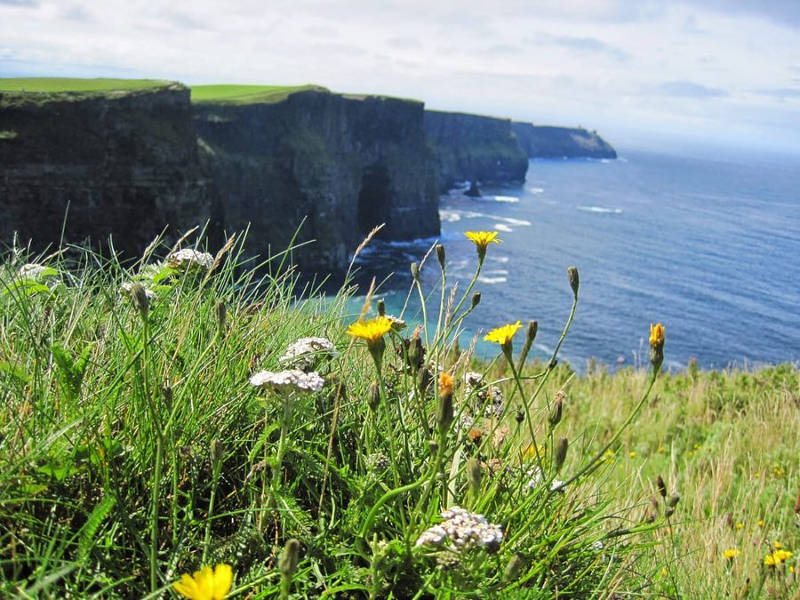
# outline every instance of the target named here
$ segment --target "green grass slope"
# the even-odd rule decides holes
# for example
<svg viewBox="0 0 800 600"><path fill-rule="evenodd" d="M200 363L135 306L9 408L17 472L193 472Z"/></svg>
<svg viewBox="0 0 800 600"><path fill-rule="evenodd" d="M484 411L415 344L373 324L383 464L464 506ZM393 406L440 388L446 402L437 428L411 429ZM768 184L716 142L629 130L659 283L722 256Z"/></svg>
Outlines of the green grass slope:
<svg viewBox="0 0 800 600"><path fill-rule="evenodd" d="M237 104L267 103L278 102L284 99L289 95L296 92L312 90L327 91L324 87L312 85L287 86L253 85L223 84L191 85L191 100L195 103L214 103Z"/></svg>
<svg viewBox="0 0 800 600"><path fill-rule="evenodd" d="M348 328L359 316L347 313L351 287L330 298L300 288L280 254L257 272L244 259L241 243L229 243L213 255L158 249L128 267L75 249L38 259L9 251L0 265L0 598L178 598L172 584L205 565L231 564L234 580L229 598L599 599L626 598L797 598L796 552L800 550L800 372L790 364L748 372L662 374L655 365L611 374L595 367L581 377L554 358L538 365L523 360L536 329L502 328L496 360L479 362L455 342L464 317L482 306L474 296L483 262L476 259L472 282L454 289L443 271L438 285L413 281L410 292L427 299L422 330L378 318ZM310 336L328 338L309 354L288 351L298 339ZM579 304L578 276L572 273L572 314ZM420 268L437 271L442 249ZM466 510L459 515L443 512L455 505Z"/></svg>
<svg viewBox="0 0 800 600"><path fill-rule="evenodd" d="M136 91L164 87L175 83L169 81L149 79L121 79L99 78L91 79L69 78L0 78L0 92L31 92L48 93L71 92L102 92L125 91Z"/></svg>

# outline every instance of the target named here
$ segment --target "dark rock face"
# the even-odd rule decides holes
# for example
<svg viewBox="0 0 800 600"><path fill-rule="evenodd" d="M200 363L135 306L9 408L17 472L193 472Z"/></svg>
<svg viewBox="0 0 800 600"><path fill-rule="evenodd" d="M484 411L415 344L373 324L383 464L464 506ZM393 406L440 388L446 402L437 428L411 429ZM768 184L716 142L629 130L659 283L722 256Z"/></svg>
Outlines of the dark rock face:
<svg viewBox="0 0 800 600"><path fill-rule="evenodd" d="M606 158L617 159L617 154L613 147L594 132L590 132L581 128L571 128L544 126L536 126L530 123L514 122L512 128L521 146L528 156L532 158L559 158L563 157L572 158L586 157L593 158Z"/></svg>
<svg viewBox="0 0 800 600"><path fill-rule="evenodd" d="M423 129L423 105L417 102L381 97L352 97L320 91L298 92L278 103L241 105L205 104L194 105L194 122L203 152L203 162L213 178L227 231L238 231L251 224L247 248L254 254L266 255L269 244L273 251L285 249L302 221L295 243L317 240L293 253L298 264L337 269L345 267L348 255L374 225L387 223L379 236L388 239L405 239L438 235L440 228L435 173Z"/></svg>
<svg viewBox="0 0 800 600"><path fill-rule="evenodd" d="M438 169L440 191L452 188L455 183L466 180L490 183L524 181L528 165L528 156L520 146L511 128L511 120L458 113L425 111L425 128L429 144L433 150Z"/></svg>
<svg viewBox="0 0 800 600"><path fill-rule="evenodd" d="M201 172L195 135L191 125L188 89L180 85L167 85L155 90L109 94L78 98L65 94L54 95L48 100L0 91L0 132L11 132L0 137L0 241L8 245L15 230L23 243L32 240L36 250L59 243L63 223L65 242L84 242L88 239L94 247L103 247L112 233L114 248L128 257L136 256L169 224L169 233L176 234L203 223L211 216L212 203L207 180Z"/></svg>

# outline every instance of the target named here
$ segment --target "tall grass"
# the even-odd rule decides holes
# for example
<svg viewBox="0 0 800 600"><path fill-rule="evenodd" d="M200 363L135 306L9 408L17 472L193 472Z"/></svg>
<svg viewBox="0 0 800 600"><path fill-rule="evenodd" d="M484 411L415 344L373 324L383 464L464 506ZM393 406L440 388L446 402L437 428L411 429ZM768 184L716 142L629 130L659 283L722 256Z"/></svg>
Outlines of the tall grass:
<svg viewBox="0 0 800 600"><path fill-rule="evenodd" d="M367 302L362 315L345 314L350 285L331 298L301 284L281 254L257 266L245 260L234 240L195 267L176 259L175 249L150 249L139 262L127 266L80 249L36 259L12 251L0 270L0 595L27 598L175 598L174 581L206 565L231 564L235 576L229 598L533 598L718 597L728 592L747 597L791 587L790 561L771 570L762 565L766 545L778 539L789 549L794 542L792 485L796 486L798 373L790 367L755 375L689 373L657 381L658 367L610 376L601 370L580 378L555 359L538 365L523 360L536 329L498 332L498 360L482 364L456 343L465 315L481 308L473 288L483 261L479 251L474 282L461 292L448 284L443 247L411 271L441 269L440 287L427 291L416 277L410 290L424 299L426 327L412 331L376 318L377 303ZM302 366L325 380L321 391L299 389L282 356L295 340L309 336L328 338L337 352L319 351ZM662 499L652 480L661 473L669 491ZM574 306L578 306L578 272L570 272ZM719 558L728 545L742 551L734 560ZM45 268L20 270L26 262L42 263Z"/></svg>

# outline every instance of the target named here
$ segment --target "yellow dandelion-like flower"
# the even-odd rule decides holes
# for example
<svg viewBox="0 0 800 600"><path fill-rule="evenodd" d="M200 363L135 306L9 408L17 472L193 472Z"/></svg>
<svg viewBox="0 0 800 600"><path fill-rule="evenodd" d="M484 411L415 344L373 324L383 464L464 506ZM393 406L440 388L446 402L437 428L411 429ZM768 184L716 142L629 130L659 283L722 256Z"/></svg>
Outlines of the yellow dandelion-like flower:
<svg viewBox="0 0 800 600"><path fill-rule="evenodd" d="M465 236L475 244L477 248L485 250L490 243L500 243L501 240L497 238L499 232L493 231L465 231Z"/></svg>
<svg viewBox="0 0 800 600"><path fill-rule="evenodd" d="M738 556L740 555L741 551L737 549L733 548L729 548L724 550L723 555L725 559L732 560Z"/></svg>
<svg viewBox="0 0 800 600"><path fill-rule="evenodd" d="M629 453L629 457L631 458L635 458L637 456L637 452L635 451L630 451Z"/></svg>
<svg viewBox="0 0 800 600"><path fill-rule="evenodd" d="M377 318L365 321L358 321L350 324L346 333L351 336L365 340L368 346L372 346L382 340L383 336L392 329L392 321L388 318L384 316L378 316Z"/></svg>
<svg viewBox="0 0 800 600"><path fill-rule="evenodd" d="M736 529L739 530L743 529L744 525L742 522L737 522L736 525Z"/></svg>
<svg viewBox="0 0 800 600"><path fill-rule="evenodd" d="M780 565L787 560L793 556L792 552L785 550L779 549L770 554L766 555L764 559L764 565L770 567L776 567Z"/></svg>
<svg viewBox="0 0 800 600"><path fill-rule="evenodd" d="M776 550L779 550L783 548L783 546L781 542L776 540L773 545Z"/></svg>
<svg viewBox="0 0 800 600"><path fill-rule="evenodd" d="M438 388L440 396L447 396L452 395L454 382L452 376L446 372L442 372L439 376Z"/></svg>
<svg viewBox="0 0 800 600"><path fill-rule="evenodd" d="M659 348L663 347L665 338L665 327L660 323L656 324L650 324L650 334L649 343L652 348Z"/></svg>
<svg viewBox="0 0 800 600"><path fill-rule="evenodd" d="M484 338L487 341L497 343L503 346L510 344L513 337L516 332L521 326L521 323L518 319L517 323L504 325L488 332Z"/></svg>
<svg viewBox="0 0 800 600"><path fill-rule="evenodd" d="M499 232L493 231L470 231L465 232L465 236L475 244L477 253L479 258L479 261L482 262L485 256L487 248L490 243L499 243L501 240L497 238Z"/></svg>
<svg viewBox="0 0 800 600"><path fill-rule="evenodd" d="M759 527L763 527L765 523L765 521L760 519L761 520L758 520L757 524Z"/></svg>
<svg viewBox="0 0 800 600"><path fill-rule="evenodd" d="M213 570L208 566L203 567L201 571L196 571L193 575L183 574L180 581L173 584L174 591L191 600L223 600L230 590L232 582L232 566L225 564L218 564Z"/></svg>

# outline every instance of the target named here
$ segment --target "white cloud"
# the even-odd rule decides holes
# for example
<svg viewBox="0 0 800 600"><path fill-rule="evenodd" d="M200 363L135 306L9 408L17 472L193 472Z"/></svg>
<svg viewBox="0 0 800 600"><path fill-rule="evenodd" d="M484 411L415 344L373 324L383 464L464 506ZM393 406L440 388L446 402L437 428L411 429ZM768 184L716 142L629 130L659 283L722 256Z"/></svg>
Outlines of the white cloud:
<svg viewBox="0 0 800 600"><path fill-rule="evenodd" d="M761 3L747 0L732 8L724 0L619 0L501 1L493 5L478 1L354 0L350 2L231 0L223 5L209 0L167 3L133 0L58 1L0 0L0 75L110 75L170 78L187 82L318 83L334 90L386 94L418 98L437 108L508 116L540 122L582 123L614 141L616 132L638 129L715 137L749 135L785 144L800 137L800 122L788 108L795 106L798 72L800 2ZM790 120L776 123L775 114Z"/></svg>

